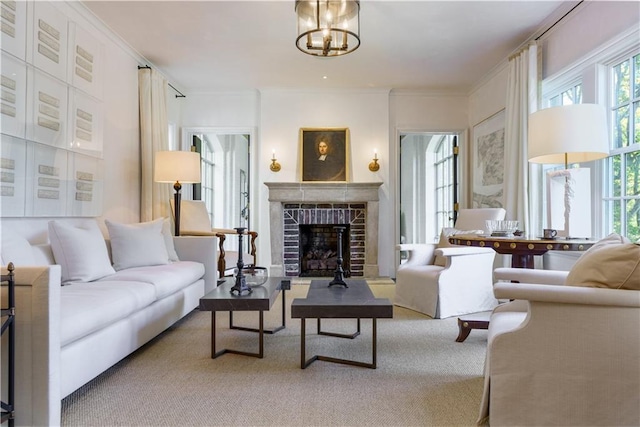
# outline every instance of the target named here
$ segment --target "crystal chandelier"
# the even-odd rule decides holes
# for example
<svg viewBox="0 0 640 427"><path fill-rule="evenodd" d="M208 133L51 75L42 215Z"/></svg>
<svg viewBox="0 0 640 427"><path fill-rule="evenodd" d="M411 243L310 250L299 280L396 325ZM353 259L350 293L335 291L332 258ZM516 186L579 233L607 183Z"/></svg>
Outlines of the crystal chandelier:
<svg viewBox="0 0 640 427"><path fill-rule="evenodd" d="M354 51L360 46L359 25L359 15L360 5L358 0L296 0L295 9L297 16L297 34L296 45L301 51L310 55L328 57L343 55Z"/></svg>

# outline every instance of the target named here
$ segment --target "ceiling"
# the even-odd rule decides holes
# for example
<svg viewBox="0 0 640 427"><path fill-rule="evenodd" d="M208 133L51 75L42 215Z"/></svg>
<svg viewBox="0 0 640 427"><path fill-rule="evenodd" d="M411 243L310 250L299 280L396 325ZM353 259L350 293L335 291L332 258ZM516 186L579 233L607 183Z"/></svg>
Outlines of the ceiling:
<svg viewBox="0 0 640 427"><path fill-rule="evenodd" d="M295 47L296 27L294 0L258 1L102 1L84 0L84 4L101 20L169 79L170 83L185 93L256 89L274 89L371 88L466 93L484 76L530 37L551 24L560 12L568 10L570 1L394 1L361 0L361 46L355 52L341 57L327 58L312 57L301 52Z"/></svg>

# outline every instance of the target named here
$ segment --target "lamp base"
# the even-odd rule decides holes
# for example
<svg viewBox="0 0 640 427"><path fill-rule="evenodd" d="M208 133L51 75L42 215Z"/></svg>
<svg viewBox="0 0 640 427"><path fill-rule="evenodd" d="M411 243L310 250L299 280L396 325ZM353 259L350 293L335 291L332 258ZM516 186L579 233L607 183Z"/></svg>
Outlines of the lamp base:
<svg viewBox="0 0 640 427"><path fill-rule="evenodd" d="M175 193L174 194L174 209L175 213L174 218L174 234L176 237L180 236L180 212L181 198L180 189L177 189ZM176 188L175 184L174 186L174 190Z"/></svg>

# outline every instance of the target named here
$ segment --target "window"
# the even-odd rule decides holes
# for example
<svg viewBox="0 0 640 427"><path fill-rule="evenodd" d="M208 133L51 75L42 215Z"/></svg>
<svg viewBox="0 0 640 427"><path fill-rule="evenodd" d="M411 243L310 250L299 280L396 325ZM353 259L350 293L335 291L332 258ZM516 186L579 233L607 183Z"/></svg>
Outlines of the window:
<svg viewBox="0 0 640 427"><path fill-rule="evenodd" d="M551 98L548 103L548 107L578 104L582 103L582 84L578 83L556 95Z"/></svg>
<svg viewBox="0 0 640 427"><path fill-rule="evenodd" d="M435 178L434 176L435 190L436 226L435 231L437 236L442 228L449 227L451 223L450 219L453 218L454 201L452 199L454 192L453 166L454 162L454 145L457 145L456 136L452 135L442 135L436 146L434 157L434 162Z"/></svg>
<svg viewBox="0 0 640 427"><path fill-rule="evenodd" d="M615 232L626 236L633 241L640 239L640 42L635 29L625 31L602 45L596 47L579 62L557 74L546 78L542 83L543 107L581 103L597 103L608 107L609 139L610 145L609 158L580 165L591 168L593 236L597 238ZM545 174L541 174L531 183L538 186L538 195L547 190L543 184ZM546 207L541 207L540 214L546 211ZM553 169L545 166L544 172Z"/></svg>
<svg viewBox="0 0 640 427"><path fill-rule="evenodd" d="M214 224L213 212L214 214L213 203L214 199L213 195L214 193L213 189L215 185L215 177L214 173L215 159L215 154L208 140L203 140L203 143L201 147L201 171L202 175L201 180L201 198L205 203L210 216L211 224Z"/></svg>
<svg viewBox="0 0 640 427"><path fill-rule="evenodd" d="M640 52L615 62L611 67L609 75L610 83L610 116L611 154L607 161L605 194L604 201L604 225L605 229L625 235L633 241L640 239Z"/></svg>

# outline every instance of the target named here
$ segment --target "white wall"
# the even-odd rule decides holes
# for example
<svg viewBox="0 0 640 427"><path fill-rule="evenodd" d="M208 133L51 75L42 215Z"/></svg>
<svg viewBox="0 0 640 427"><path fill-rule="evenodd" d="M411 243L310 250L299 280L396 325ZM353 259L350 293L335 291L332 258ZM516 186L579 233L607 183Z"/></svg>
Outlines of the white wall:
<svg viewBox="0 0 640 427"><path fill-rule="evenodd" d="M104 120L103 151L105 174L103 200L103 214L100 220L107 218L118 222L134 222L140 219L140 182L137 67L139 63L138 58L115 38L78 3L52 2L69 20L76 23L99 40L104 45L103 96ZM26 236L34 242L43 242L46 238L47 222L52 218L2 218L1 229L10 228Z"/></svg>
<svg viewBox="0 0 640 427"><path fill-rule="evenodd" d="M259 183L268 182L300 182L299 128L314 128L347 127L350 132L350 148L348 154L351 162L348 180L354 182L383 182L380 192L380 221L379 240L379 260L386 260L393 257L393 229L383 225L392 222L389 193L389 115L388 90L350 91L282 91L271 90L260 92L260 139L257 150L254 154L258 161L257 178ZM258 189L259 198L254 198L253 213L259 212L257 228L260 234L258 258L261 264L270 265L268 201L267 186L259 184ZM367 170L373 156L373 149L377 149L381 167L379 171L374 173ZM269 167L273 149L282 167L281 172L271 172ZM380 263L380 275L389 276L389 263Z"/></svg>
<svg viewBox="0 0 640 427"><path fill-rule="evenodd" d="M582 58L600 45L631 28L637 28L640 24L640 2L634 1L588 1L583 3L560 23L541 38L543 42L543 79L552 75Z"/></svg>

